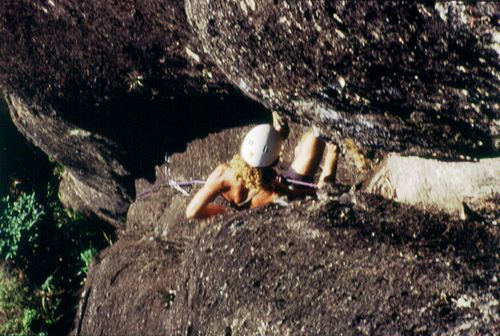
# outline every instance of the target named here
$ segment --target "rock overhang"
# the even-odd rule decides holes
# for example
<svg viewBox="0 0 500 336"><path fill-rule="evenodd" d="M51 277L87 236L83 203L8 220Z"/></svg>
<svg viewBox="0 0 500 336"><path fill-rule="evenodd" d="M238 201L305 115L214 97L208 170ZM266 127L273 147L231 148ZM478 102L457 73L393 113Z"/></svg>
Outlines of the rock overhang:
<svg viewBox="0 0 500 336"><path fill-rule="evenodd" d="M297 1L293 2L264 0L232 2L186 0L186 10L189 21L199 36L203 49L226 76L247 95L261 102L270 109L280 110L303 123L312 122L325 128L332 138L353 137L362 145L372 149L456 159L466 156L483 156L498 153L500 80L498 74L499 60L496 39L498 28L494 21L499 12L498 5L492 3L458 4L395 2Z"/></svg>

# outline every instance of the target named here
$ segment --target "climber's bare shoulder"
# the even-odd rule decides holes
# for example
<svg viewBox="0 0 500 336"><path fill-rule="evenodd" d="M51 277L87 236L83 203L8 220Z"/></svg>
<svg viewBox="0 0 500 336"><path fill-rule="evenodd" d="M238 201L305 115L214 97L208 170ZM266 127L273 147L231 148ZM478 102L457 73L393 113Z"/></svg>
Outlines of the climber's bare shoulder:
<svg viewBox="0 0 500 336"><path fill-rule="evenodd" d="M273 203L274 201L279 195L276 191L270 188L262 187L259 191L252 199L250 204L250 208L256 208L268 205Z"/></svg>

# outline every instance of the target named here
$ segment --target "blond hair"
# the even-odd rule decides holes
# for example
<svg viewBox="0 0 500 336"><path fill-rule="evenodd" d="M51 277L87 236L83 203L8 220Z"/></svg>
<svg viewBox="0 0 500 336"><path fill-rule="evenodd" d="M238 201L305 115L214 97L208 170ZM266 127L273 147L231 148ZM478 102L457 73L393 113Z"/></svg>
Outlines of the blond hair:
<svg viewBox="0 0 500 336"><path fill-rule="evenodd" d="M246 189L256 190L260 189L263 183L263 173L261 168L252 167L246 163L240 155L236 153L233 157L229 163L229 166L236 178L238 180L242 181Z"/></svg>

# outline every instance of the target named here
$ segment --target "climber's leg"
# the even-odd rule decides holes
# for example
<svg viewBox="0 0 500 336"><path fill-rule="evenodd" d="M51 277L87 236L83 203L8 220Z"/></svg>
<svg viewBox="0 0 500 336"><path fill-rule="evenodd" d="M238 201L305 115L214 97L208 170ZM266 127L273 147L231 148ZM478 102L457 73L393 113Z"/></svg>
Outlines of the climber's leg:
<svg viewBox="0 0 500 336"><path fill-rule="evenodd" d="M316 136L312 131L307 131L302 137L295 149L295 156L291 166L291 169L296 173L303 176L307 176L312 178L317 171L322 158L325 147L325 143Z"/></svg>
<svg viewBox="0 0 500 336"><path fill-rule="evenodd" d="M321 175L320 174L318 185L320 188L328 183L335 183L338 163L339 148L336 144L332 143L326 143L326 152L325 157L323 163Z"/></svg>

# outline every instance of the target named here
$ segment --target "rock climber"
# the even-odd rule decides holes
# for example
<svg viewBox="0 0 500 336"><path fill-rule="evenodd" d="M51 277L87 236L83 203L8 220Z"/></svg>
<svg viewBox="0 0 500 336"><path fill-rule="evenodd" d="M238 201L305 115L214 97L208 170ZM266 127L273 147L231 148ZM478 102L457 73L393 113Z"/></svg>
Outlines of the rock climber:
<svg viewBox="0 0 500 336"><path fill-rule="evenodd" d="M258 125L249 131L242 142L240 153L235 155L228 164L221 164L210 174L204 185L194 196L188 205L185 214L188 219L201 219L210 217L224 212L226 207L213 201L220 195L232 206L239 209L261 207L275 202L280 196L299 197L315 193L317 188L307 187L303 185L311 185L324 155L322 170L316 187L321 189L326 183L334 182L335 178L339 149L337 145L322 140L317 131L310 130L304 133L295 149L294 160L288 169L282 175L278 175L272 167L279 161L282 144L288 134L288 125L274 112L273 117L273 125L267 124ZM295 185L288 181L298 181Z"/></svg>

